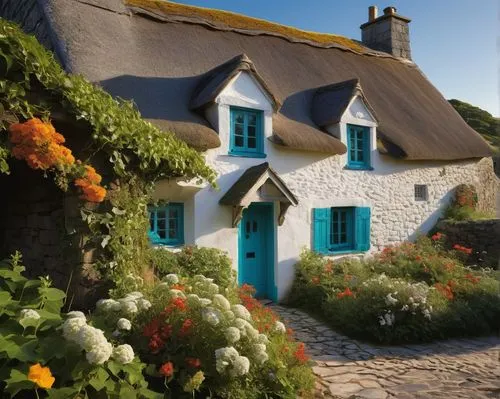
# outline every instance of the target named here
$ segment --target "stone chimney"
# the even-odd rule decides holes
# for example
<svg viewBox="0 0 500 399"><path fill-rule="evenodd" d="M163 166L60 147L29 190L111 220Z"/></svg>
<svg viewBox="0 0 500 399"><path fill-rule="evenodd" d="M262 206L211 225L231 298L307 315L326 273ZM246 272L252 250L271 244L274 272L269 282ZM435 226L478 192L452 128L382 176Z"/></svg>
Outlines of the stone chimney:
<svg viewBox="0 0 500 399"><path fill-rule="evenodd" d="M409 32L409 27L408 25L411 20L398 14L395 7L386 7L383 11L384 14L380 16L376 15L378 11L376 6L370 6L368 10L368 22L361 25L362 35L362 44L375 50L386 52L394 56L411 60L411 54Z"/></svg>

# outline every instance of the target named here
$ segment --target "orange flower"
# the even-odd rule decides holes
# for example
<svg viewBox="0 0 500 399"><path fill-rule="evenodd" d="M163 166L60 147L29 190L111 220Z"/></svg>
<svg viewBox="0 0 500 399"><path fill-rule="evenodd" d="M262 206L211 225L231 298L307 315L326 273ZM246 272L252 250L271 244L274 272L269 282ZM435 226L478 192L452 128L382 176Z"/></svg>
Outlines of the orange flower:
<svg viewBox="0 0 500 399"><path fill-rule="evenodd" d="M190 367L194 368L198 368L201 366L201 362L200 359L191 357L187 357L185 360L186 364Z"/></svg>
<svg viewBox="0 0 500 399"><path fill-rule="evenodd" d="M432 235L431 239L434 241L437 241L441 239L443 235L442 233L438 232L436 234Z"/></svg>
<svg viewBox="0 0 500 399"><path fill-rule="evenodd" d="M25 160L32 169L40 169L45 170L53 168L62 169L66 166L71 166L76 162L71 150L61 144L65 142L64 136L56 132L53 126L50 122L44 122L37 118L33 118L23 123L16 123L9 126L9 134L10 140L14 146L12 150L13 156L18 159Z"/></svg>
<svg viewBox="0 0 500 399"><path fill-rule="evenodd" d="M347 296L348 297L353 297L354 295L354 294L350 289L348 286L344 291L337 294L337 298L341 299Z"/></svg>
<svg viewBox="0 0 500 399"><path fill-rule="evenodd" d="M172 362L168 362L164 364L163 364L160 369L160 373L166 377L169 377L173 375L174 371L174 367Z"/></svg>
<svg viewBox="0 0 500 399"><path fill-rule="evenodd" d="M39 387L45 389L50 389L55 381L55 379L51 373L50 368L41 366L40 363L38 363L31 366L29 370L28 379L33 382Z"/></svg>
<svg viewBox="0 0 500 399"><path fill-rule="evenodd" d="M312 284L317 285L320 283L320 278L317 276L316 276L312 278L311 281Z"/></svg>
<svg viewBox="0 0 500 399"><path fill-rule="evenodd" d="M293 355L299 362L299 363L303 364L307 362L309 359L305 352L305 347L304 343L299 343L297 348Z"/></svg>
<svg viewBox="0 0 500 399"><path fill-rule="evenodd" d="M95 170L92 166L86 165L85 168L85 175L81 178L75 179L74 184L82 190L81 198L89 202L94 202L98 203L103 201L106 195L106 189L99 185L102 179L102 178Z"/></svg>

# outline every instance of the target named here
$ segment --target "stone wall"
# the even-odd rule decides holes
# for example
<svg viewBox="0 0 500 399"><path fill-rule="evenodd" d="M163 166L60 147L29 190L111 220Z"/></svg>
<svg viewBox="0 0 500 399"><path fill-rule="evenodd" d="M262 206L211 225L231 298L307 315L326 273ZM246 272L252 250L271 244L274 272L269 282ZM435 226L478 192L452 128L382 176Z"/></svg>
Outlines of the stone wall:
<svg viewBox="0 0 500 399"><path fill-rule="evenodd" d="M446 242L449 247L458 244L473 249L473 252L469 259L468 263L487 266L500 267L500 219L494 219L490 220L462 221L442 221L438 223L438 230L447 236Z"/></svg>

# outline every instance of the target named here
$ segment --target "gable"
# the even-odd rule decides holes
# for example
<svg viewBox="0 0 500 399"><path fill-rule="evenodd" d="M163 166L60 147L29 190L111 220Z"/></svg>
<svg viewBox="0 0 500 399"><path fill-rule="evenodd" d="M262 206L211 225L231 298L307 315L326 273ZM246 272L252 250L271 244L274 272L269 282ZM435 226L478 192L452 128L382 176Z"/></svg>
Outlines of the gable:
<svg viewBox="0 0 500 399"><path fill-rule="evenodd" d="M372 126L377 124L377 121L363 100L361 96L358 95L352 99L350 103L343 114L342 113L341 121L345 123L355 123L367 126Z"/></svg>
<svg viewBox="0 0 500 399"><path fill-rule="evenodd" d="M233 78L220 93L215 100L218 103L226 104L262 110L273 110L272 104L264 89L262 87L248 72L241 72Z"/></svg>

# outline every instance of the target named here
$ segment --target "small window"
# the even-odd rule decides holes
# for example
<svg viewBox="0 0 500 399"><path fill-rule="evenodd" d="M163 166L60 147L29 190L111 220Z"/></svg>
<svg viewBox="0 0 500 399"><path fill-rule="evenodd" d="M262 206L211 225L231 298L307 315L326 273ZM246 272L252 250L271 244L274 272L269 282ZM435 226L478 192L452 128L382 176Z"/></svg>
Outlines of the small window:
<svg viewBox="0 0 500 399"><path fill-rule="evenodd" d="M184 244L183 217L184 219L183 204L181 203L169 203L168 205L160 207L153 207L149 209L149 214L150 226L148 235L153 244L169 245L172 246Z"/></svg>
<svg viewBox="0 0 500 399"><path fill-rule="evenodd" d="M414 190L415 200L418 201L427 201L428 199L428 186L426 185L416 185L414 186Z"/></svg>
<svg viewBox="0 0 500 399"><path fill-rule="evenodd" d="M255 157L260 158L265 157L263 150L263 137L262 112L253 110L232 107L230 110L231 115L231 126L230 149L229 154L231 155L249 157Z"/></svg>
<svg viewBox="0 0 500 399"><path fill-rule="evenodd" d="M347 153L348 157L347 168L352 169L364 170L371 169L370 154L370 131L368 127L352 125L347 125Z"/></svg>
<svg viewBox="0 0 500 399"><path fill-rule="evenodd" d="M353 223L354 219L354 208L331 208L330 250L332 251L353 249L354 239L353 233L354 233Z"/></svg>
<svg viewBox="0 0 500 399"><path fill-rule="evenodd" d="M371 212L369 207L335 207L333 208L317 208L313 209L313 247L315 251L324 254L333 254L347 252L361 252L368 251L370 247L370 224Z"/></svg>

